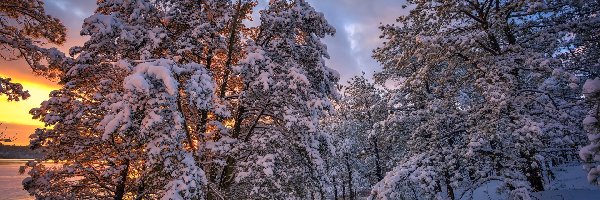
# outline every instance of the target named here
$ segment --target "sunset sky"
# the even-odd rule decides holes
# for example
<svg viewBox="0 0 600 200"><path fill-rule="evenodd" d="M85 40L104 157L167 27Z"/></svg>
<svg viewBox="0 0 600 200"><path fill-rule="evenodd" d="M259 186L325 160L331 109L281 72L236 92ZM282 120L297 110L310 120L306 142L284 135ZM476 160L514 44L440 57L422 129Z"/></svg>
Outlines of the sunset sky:
<svg viewBox="0 0 600 200"><path fill-rule="evenodd" d="M380 69L380 65L371 58L371 51L382 42L379 38L380 33L377 27L381 24L394 23L395 18L402 14L401 4L405 1L397 0L373 0L366 4L364 0L306 0L319 11L324 13L326 18L337 30L335 37L325 38L331 59L327 61L329 66L335 69L341 74L343 83L353 76L365 72L368 77L372 76L373 72ZM16 102L6 102L6 98L0 98L0 123L3 123L0 130L6 129L5 134L17 137L15 144L25 146L28 142L28 136L38 127L43 127L42 123L32 119L28 113L31 108L37 107L43 100L47 99L49 92L59 87L57 84L43 78L34 76L24 61L8 61L0 60L0 76L12 78L16 82L22 83L32 96L28 100ZM66 53L70 47L80 45L87 39L78 34L84 19L92 14L96 6L94 0L47 0L45 6L47 13L60 19L67 28L67 42L58 48ZM267 0L261 0L260 8L266 5Z"/></svg>

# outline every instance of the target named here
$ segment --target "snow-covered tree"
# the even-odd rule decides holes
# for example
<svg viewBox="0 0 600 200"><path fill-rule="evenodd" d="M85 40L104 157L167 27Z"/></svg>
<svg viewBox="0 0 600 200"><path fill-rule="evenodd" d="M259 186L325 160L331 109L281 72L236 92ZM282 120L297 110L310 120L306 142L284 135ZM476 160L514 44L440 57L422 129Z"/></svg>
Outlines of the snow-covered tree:
<svg viewBox="0 0 600 200"><path fill-rule="evenodd" d="M30 113L51 127L38 130L32 137L31 146L46 153L44 159L28 163L30 177L24 181L25 188L38 198L100 198L227 199L239 196L266 198L325 196L323 189L325 180L321 154L327 143L328 136L319 130L319 119L332 109L330 99L336 96L337 73L323 64L327 54L325 45L319 40L335 31L320 14L304 1L273 1L261 14L261 25L253 28L245 27L243 20L249 20L255 1L206 0L199 1L100 0L96 12L85 20L82 34L91 37L82 47L73 47L70 52L75 58L62 78L65 87L51 93L51 98ZM40 162L49 160L59 162L53 165Z"/></svg>
<svg viewBox="0 0 600 200"><path fill-rule="evenodd" d="M565 68L565 62L559 54L574 42L564 39L580 32L569 23L587 3L566 1L427 1L408 1L410 14L398 18L399 25L387 25L382 27L383 37L387 40L381 48L376 49L374 57L384 65L384 70L375 77L381 84L391 80L400 82L400 88L391 102L395 107L397 118L392 120L401 121L411 136L405 161L389 173L373 190L372 196L376 198L393 198L407 194L413 194L454 199L491 180L500 180L504 182L502 188L515 197L528 197L528 191L544 191L542 172L549 161L558 159L555 152L566 151L565 160L570 158L581 139L579 119L582 115L580 107L570 106L581 100L576 92L565 92L577 88L577 70Z"/></svg>
<svg viewBox="0 0 600 200"><path fill-rule="evenodd" d="M327 161L331 184L330 188L335 196L343 199L347 197L351 199L357 198L359 194L369 190L372 186L383 178L384 173L390 170L396 164L395 159L403 154L404 143L405 139L392 123L388 124L382 123L390 114L387 99L387 91L378 88L362 75L352 78L342 90L341 98L334 104L336 111L334 115L329 116L322 121L323 130L331 135L331 142L335 148L333 149L334 153L327 156Z"/></svg>
<svg viewBox="0 0 600 200"><path fill-rule="evenodd" d="M0 2L0 58L7 60L11 60L24 59L32 69L35 74L43 76L50 79L58 79L63 72L63 67L66 61L65 55L55 48L46 48L42 45L49 43L59 45L65 42L66 34L66 29L59 20L45 13L44 8L44 3L40 0L8 0ZM9 101L17 101L21 99L25 99L30 96L28 92L23 90L21 84L11 82L11 79L6 77L0 77L0 95L7 95Z"/></svg>
<svg viewBox="0 0 600 200"><path fill-rule="evenodd" d="M181 101L186 101L200 109L209 109L213 107L213 97L215 90L215 85L212 78L204 67L194 63L178 66L174 61L161 59L151 62L141 63L134 67L121 63L121 67L125 67L132 73L124 79L123 86L125 91L121 100L110 105L111 110L100 124L104 130L103 140L112 140L122 138L127 141L126 146L130 147L131 151L142 151L143 168L138 175L145 184L143 193L148 197L160 197L164 199L203 199L203 186L206 181L204 172L198 164L194 149L190 148L190 134L181 106ZM177 77L187 73L191 76L187 82L180 83ZM188 96L180 97L182 93Z"/></svg>
<svg viewBox="0 0 600 200"><path fill-rule="evenodd" d="M332 109L330 99L336 96L335 85L338 78L336 72L324 65L324 58L328 57L325 45L319 40L328 35L332 35L334 31L321 14L304 1L271 1L267 8L261 11L260 24L245 37L243 47L246 53L232 69L235 77L227 87L227 93L232 100L234 118L232 128L227 135L233 144L228 154L221 178L221 188L231 196L243 196L251 198L275 198L294 197L299 198L324 197L324 166L321 151L327 144L328 136L319 131L319 118Z"/></svg>
<svg viewBox="0 0 600 200"><path fill-rule="evenodd" d="M18 101L22 99L26 99L30 97L30 95L27 90L23 90L23 86L21 84L12 82L12 78L0 78L0 94L5 95L7 96L7 100L10 101Z"/></svg>
<svg viewBox="0 0 600 200"><path fill-rule="evenodd" d="M578 14L571 22L571 26L575 27L577 31L572 38L575 44L569 48L565 50L566 59L570 61L568 64L569 67L579 71L588 80L583 81L582 93L587 103L587 114L585 118L582 122L588 138L589 144L582 148L579 153L580 157L585 163L585 167L588 171L588 180L593 184L600 185L600 165L597 164L600 160L600 123L597 122L600 117L600 77L600 34L597 30L600 28L598 22L600 19L600 2L594 1L588 1L586 2L575 2L580 5Z"/></svg>
<svg viewBox="0 0 600 200"><path fill-rule="evenodd" d="M148 117L142 114L131 119L138 129L128 129L113 118L126 109L117 105L127 106L126 101L136 101L145 106L136 108L157 109L151 106L166 106L160 102L147 102L149 97L139 95L140 99L134 100L130 99L135 90L126 86L129 81L126 77L135 76L137 72L128 63L141 60L149 60L169 57L167 42L170 36L160 17L164 15L153 2L144 0L123 1L115 0L99 1L97 11L85 20L81 34L91 37L82 47L71 48L71 54L76 57L73 64L67 67L66 74L61 78L64 85L61 89L52 92L49 100L43 102L40 108L31 110L33 116L52 128L38 129L32 136L31 147L43 151L45 156L40 161L52 160L58 164L48 164L41 162L31 162L27 164L31 169L29 173L30 177L24 181L25 188L37 198L108 198L121 199L126 198L161 197L200 198L202 193L203 173L189 155L193 151L180 147L185 144L181 135L186 126L180 126L181 117L174 112L162 122L175 127L161 127L163 135L135 138L144 132L141 125L160 126L146 121L142 123L136 120ZM180 82L205 86L203 80L189 70L174 71L171 76L189 74L188 79L176 79ZM170 151L148 151L162 137L165 141L165 149ZM164 69L171 70L180 69L172 66L188 66L166 63L152 69ZM205 98L194 90L190 90L185 99ZM178 95L170 96L163 92L165 101L173 102L176 96L179 101L184 98ZM172 166L168 168L151 165L157 162L169 162ZM127 134L120 132L112 133L111 127L118 127ZM171 176L156 176L156 174L168 174ZM164 77L152 77L160 80ZM171 149L178 148L178 152Z"/></svg>
<svg viewBox="0 0 600 200"><path fill-rule="evenodd" d="M124 185L129 165L118 152L123 152L124 149L118 149L111 144L102 140L102 133L96 129L106 110L102 108L101 101L113 90L118 90L120 82L119 78L125 76L126 72L122 70L113 70L111 63L119 59L109 55L122 52L102 39L114 40L119 25L123 25L110 16L105 15L113 2L104 2L107 4L99 4L98 12L85 21L82 34L91 36L90 40L85 43L83 47L73 49L72 54L79 53L73 65L69 66L68 73L61 77L65 83L64 87L50 94L50 99L42 103L41 107L31 111L35 118L39 119L53 128L38 129L31 137L30 147L45 152L43 160L51 160L63 162L56 166L50 166L40 162L31 162L26 165L32 168L29 173L30 177L23 181L24 187L37 198L56 198L60 197L71 198L123 198L125 187L119 187ZM105 84L98 84L101 80ZM123 15L127 14L115 12ZM107 163L102 165L98 163Z"/></svg>

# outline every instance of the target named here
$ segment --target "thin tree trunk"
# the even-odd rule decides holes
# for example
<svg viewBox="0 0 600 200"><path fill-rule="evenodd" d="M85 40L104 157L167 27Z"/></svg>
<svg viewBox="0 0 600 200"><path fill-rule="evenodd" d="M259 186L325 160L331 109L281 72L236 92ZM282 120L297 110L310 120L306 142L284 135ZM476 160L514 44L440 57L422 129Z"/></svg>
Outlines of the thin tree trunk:
<svg viewBox="0 0 600 200"><path fill-rule="evenodd" d="M145 193L144 181L143 178L140 182L140 184L137 189L137 195L135 199L137 200L142 199Z"/></svg>
<svg viewBox="0 0 600 200"><path fill-rule="evenodd" d="M228 84L228 80L230 72L230 68L233 61L233 57L235 44L236 40L236 34L238 31L238 27L240 23L240 19L244 12L241 0L238 0L238 4L234 15L231 22L231 28L229 33L227 53L227 59L225 64L224 73L221 78L222 82L218 93L220 98L225 98L225 95ZM231 181L230 179L235 163L235 159L229 155L226 160L227 164L221 172L221 179L218 184L219 189L222 191L228 190ZM212 199L216 197L216 195L212 195L210 191L206 199ZM211 178L216 179L217 171L211 173ZM237 119L235 122L237 127L239 122ZM241 116L240 112L238 112L238 116ZM241 110L241 104L239 108ZM234 129L234 135L236 132Z"/></svg>
<svg viewBox="0 0 600 200"><path fill-rule="evenodd" d="M535 161L531 155L534 155L532 154L528 154L530 155L525 155L526 157L526 168L525 170L527 179L531 186L533 190L533 192L537 192L544 191L544 183L542 175L541 177L541 172L540 167L533 167L533 165Z"/></svg>
<svg viewBox="0 0 600 200"><path fill-rule="evenodd" d="M241 0L238 0L238 5L236 9L236 13L233 17L232 22L232 27L230 31L228 48L227 55L227 59L225 65L224 73L222 79L222 83L220 88L219 95L222 98L224 98L228 82L228 80L230 72L230 68L233 61L233 56L236 39L236 34L238 30L237 31L240 21L240 17L242 14L243 8L242 10Z"/></svg>
<svg viewBox="0 0 600 200"><path fill-rule="evenodd" d="M204 110L202 111L201 112L201 117L198 125L197 126L197 131L199 135L200 135L206 132L206 125L208 121L208 111Z"/></svg>
<svg viewBox="0 0 600 200"><path fill-rule="evenodd" d="M376 159L375 160L376 170L377 182L381 181L383 178L382 170L380 162L380 157L378 145L376 137L372 139L373 147Z"/></svg>
<svg viewBox="0 0 600 200"><path fill-rule="evenodd" d="M449 196L451 200L455 200L455 196L454 191L451 185L450 181L450 177L448 171L449 170L445 170L444 175L446 188L448 195Z"/></svg>
<svg viewBox="0 0 600 200"><path fill-rule="evenodd" d="M334 194L334 200L338 200L338 197L337 184L335 176L333 176L333 180Z"/></svg>
<svg viewBox="0 0 600 200"><path fill-rule="evenodd" d="M350 166L350 162L349 161L350 157L348 153L346 153L346 165L348 174L347 175L348 183L349 195L349 199L354 200L355 198L353 192L352 174L352 170Z"/></svg>
<svg viewBox="0 0 600 200"><path fill-rule="evenodd" d="M223 168L221 177L221 181L219 186L220 188L225 190L229 188L233 180L233 174L236 163L236 162L235 158L230 155L231 156L228 156L226 161L227 165ZM240 105L235 119L232 136L233 138L238 139L241 130L242 116L245 111L245 110L244 106Z"/></svg>
<svg viewBox="0 0 600 200"><path fill-rule="evenodd" d="M128 159L125 163L125 169L120 172L120 179L119 183L116 188L115 191L114 199L117 200L122 200L124 197L126 186L127 177L129 169L129 161Z"/></svg>
<svg viewBox="0 0 600 200"><path fill-rule="evenodd" d="M345 182L346 181L342 181L342 199L345 200L346 200L346 186ZM343 178L341 179L343 180Z"/></svg>

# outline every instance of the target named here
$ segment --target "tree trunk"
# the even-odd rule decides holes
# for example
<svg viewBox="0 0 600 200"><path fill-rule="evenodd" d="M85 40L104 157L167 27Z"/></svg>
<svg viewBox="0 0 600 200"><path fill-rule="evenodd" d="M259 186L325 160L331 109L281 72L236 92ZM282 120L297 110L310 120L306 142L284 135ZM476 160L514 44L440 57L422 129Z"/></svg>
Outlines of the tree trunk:
<svg viewBox="0 0 600 200"><path fill-rule="evenodd" d="M125 163L125 169L120 172L120 179L119 183L116 188L115 191L114 199L117 200L122 200L124 197L126 186L127 177L129 169L129 163L128 159Z"/></svg>
<svg viewBox="0 0 600 200"><path fill-rule="evenodd" d="M383 178L382 170L380 162L380 158L378 146L377 139L375 138L372 139L373 143L373 147L376 159L375 158L376 174L377 178L377 182L381 181Z"/></svg>
<svg viewBox="0 0 600 200"><path fill-rule="evenodd" d="M452 187L450 181L450 176L447 169L444 173L446 189L449 197L451 200L455 200L455 195Z"/></svg>
<svg viewBox="0 0 600 200"><path fill-rule="evenodd" d="M528 182L529 182L533 190L533 192L538 192L546 190L544 188L543 176L542 178L541 174L541 170L539 168L535 168L530 165L534 163L532 162L527 162L528 164L526 172Z"/></svg>
<svg viewBox="0 0 600 200"><path fill-rule="evenodd" d="M348 153L346 153L346 165L348 174L347 175L348 182L349 198L350 200L354 200L355 199L353 191L352 174L352 170L350 166L350 162L349 161L350 157Z"/></svg>
<svg viewBox="0 0 600 200"><path fill-rule="evenodd" d="M342 178L342 199L345 200L346 200L346 186L345 181L343 181L344 179Z"/></svg>
<svg viewBox="0 0 600 200"><path fill-rule="evenodd" d="M208 120L208 111L204 110L203 110L201 114L201 117L198 125L197 126L197 131L199 135L200 135L206 132L206 127Z"/></svg>
<svg viewBox="0 0 600 200"><path fill-rule="evenodd" d="M230 186L233 180L233 174L236 163L236 162L235 158L230 155L227 158L227 165L223 168L221 177L221 181L219 187L223 190L227 190ZM244 111L245 113L245 108L241 105L240 105L235 119L232 136L233 138L238 139L241 129L242 118Z"/></svg>
<svg viewBox="0 0 600 200"><path fill-rule="evenodd" d="M238 4L236 10L236 14L233 16L229 38L228 37L229 41L227 55L227 59L225 65L224 73L222 79L222 83L219 92L219 96L224 99L227 86L227 84L230 72L230 68L233 61L233 56L236 39L236 34L238 31L238 27L240 23L240 19L243 14L244 11L241 0L238 0Z"/></svg>
<svg viewBox="0 0 600 200"><path fill-rule="evenodd" d="M334 200L338 200L338 197L337 184L335 177L336 176L333 176L333 180L334 194Z"/></svg>
<svg viewBox="0 0 600 200"><path fill-rule="evenodd" d="M145 191L144 182L143 178L140 182L140 183L137 189L137 195L135 199L138 200L143 198Z"/></svg>

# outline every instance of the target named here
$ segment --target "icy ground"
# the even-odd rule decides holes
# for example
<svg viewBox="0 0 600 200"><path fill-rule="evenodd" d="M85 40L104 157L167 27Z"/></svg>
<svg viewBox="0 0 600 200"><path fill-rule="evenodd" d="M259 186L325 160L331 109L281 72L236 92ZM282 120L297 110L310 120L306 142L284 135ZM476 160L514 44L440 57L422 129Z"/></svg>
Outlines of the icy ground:
<svg viewBox="0 0 600 200"><path fill-rule="evenodd" d="M25 161L17 160L0 159L0 199L23 200L30 199L34 199L33 197L29 196L27 192L23 190L21 184L22 180L27 176L18 174L19 166L23 165Z"/></svg>

